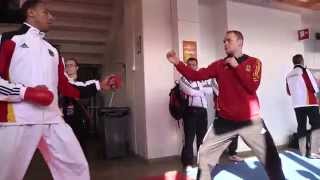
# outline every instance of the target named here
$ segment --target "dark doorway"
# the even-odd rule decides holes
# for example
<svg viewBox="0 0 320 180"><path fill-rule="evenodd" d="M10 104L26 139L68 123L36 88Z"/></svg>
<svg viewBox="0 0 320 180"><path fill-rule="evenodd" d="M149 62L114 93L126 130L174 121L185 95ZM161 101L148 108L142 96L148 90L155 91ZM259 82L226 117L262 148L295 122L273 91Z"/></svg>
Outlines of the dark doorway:
<svg viewBox="0 0 320 180"><path fill-rule="evenodd" d="M19 9L20 9L20 0L1 0L0 3L0 23L17 23L17 24L22 22L22 14Z"/></svg>
<svg viewBox="0 0 320 180"><path fill-rule="evenodd" d="M80 100L81 102L87 110L91 119L88 123L89 129L89 133L92 137L97 135L97 121L99 120L98 113L98 109L103 106L104 106L104 100L103 96L99 91L98 94L94 97L86 99L82 99ZM81 81L86 81L90 80L95 79L99 80L101 77L102 69L102 65L98 64L79 64L78 76L78 80Z"/></svg>

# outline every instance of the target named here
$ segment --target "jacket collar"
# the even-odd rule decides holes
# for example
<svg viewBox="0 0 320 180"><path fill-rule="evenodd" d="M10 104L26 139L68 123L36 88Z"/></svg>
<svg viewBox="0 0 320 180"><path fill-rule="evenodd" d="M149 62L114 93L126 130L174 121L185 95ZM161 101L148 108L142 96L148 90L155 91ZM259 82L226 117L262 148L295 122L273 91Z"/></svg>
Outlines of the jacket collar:
<svg viewBox="0 0 320 180"><path fill-rule="evenodd" d="M245 54L244 54L238 58L236 58L237 62L240 64L246 60L247 60L249 56Z"/></svg>
<svg viewBox="0 0 320 180"><path fill-rule="evenodd" d="M300 68L304 70L305 69L306 69L303 65L299 64L295 65L294 66L294 70L296 68Z"/></svg>
<svg viewBox="0 0 320 180"><path fill-rule="evenodd" d="M30 33L40 37L43 38L46 36L46 33L42 32L38 29L31 25L25 22L22 26L21 29L28 29L28 33Z"/></svg>

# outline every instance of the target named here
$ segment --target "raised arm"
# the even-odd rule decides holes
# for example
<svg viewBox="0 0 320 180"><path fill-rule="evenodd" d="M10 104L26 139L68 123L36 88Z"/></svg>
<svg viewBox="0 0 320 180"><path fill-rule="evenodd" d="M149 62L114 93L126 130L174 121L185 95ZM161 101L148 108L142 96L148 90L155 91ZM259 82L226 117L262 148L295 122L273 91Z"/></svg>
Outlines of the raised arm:
<svg viewBox="0 0 320 180"><path fill-rule="evenodd" d="M107 90L116 89L120 88L121 82L120 78L119 77L115 75L111 75L107 76L100 81L96 80L92 80L84 82L77 81L73 81L69 80L64 70L64 63L62 57L60 57L59 60L58 74L59 78L58 89L60 93L64 96L73 98L77 99L82 98L87 98L93 96L100 90Z"/></svg>
<svg viewBox="0 0 320 180"><path fill-rule="evenodd" d="M174 64L177 70L187 79L193 81L198 81L211 79L216 77L218 72L217 63L213 63L206 68L202 68L197 71L193 70L185 65L182 61L181 62L174 51L169 51L167 54L167 58L170 63Z"/></svg>

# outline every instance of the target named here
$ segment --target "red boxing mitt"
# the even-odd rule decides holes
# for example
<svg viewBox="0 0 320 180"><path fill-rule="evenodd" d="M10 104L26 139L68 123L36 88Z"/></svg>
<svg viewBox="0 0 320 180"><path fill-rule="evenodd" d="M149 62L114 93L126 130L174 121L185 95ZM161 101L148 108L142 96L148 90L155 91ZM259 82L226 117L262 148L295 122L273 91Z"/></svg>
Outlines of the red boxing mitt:
<svg viewBox="0 0 320 180"><path fill-rule="evenodd" d="M120 76L118 75L114 75L110 77L107 83L108 83L109 86L113 89L120 89L122 84L122 81Z"/></svg>
<svg viewBox="0 0 320 180"><path fill-rule="evenodd" d="M43 87L39 86L41 87L28 87L25 92L24 99L26 101L39 105L43 106L47 106L51 104L53 100L54 96L52 92L47 89L48 88Z"/></svg>

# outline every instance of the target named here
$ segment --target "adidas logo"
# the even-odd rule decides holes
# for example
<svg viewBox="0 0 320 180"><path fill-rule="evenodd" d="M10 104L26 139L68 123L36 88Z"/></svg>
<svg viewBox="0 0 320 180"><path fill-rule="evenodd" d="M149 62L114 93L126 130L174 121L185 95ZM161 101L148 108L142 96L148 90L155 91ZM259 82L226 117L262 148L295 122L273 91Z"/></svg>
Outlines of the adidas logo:
<svg viewBox="0 0 320 180"><path fill-rule="evenodd" d="M54 52L52 50L48 49L49 55L53 57L54 57Z"/></svg>
<svg viewBox="0 0 320 180"><path fill-rule="evenodd" d="M25 48L29 48L29 46L25 43L24 43L19 47Z"/></svg>

